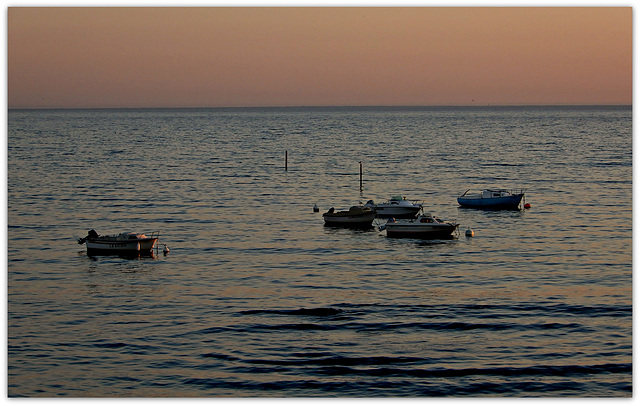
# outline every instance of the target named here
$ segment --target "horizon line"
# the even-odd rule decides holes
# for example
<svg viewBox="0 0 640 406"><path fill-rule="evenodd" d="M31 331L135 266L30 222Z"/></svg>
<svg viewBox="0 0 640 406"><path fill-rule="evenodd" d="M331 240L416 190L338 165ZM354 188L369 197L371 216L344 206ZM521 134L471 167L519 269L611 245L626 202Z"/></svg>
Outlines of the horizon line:
<svg viewBox="0 0 640 406"><path fill-rule="evenodd" d="M611 103L599 104L491 104L481 105L477 104L463 105L444 104L440 105L294 105L272 106L216 106L182 107L178 106L174 107L153 107L149 106L129 107L7 107L7 111L18 110L206 110L218 110L267 109L377 109L408 109L412 108L417 109L440 108L517 108L548 107L563 107L567 108L586 107L600 107L633 108L633 103Z"/></svg>

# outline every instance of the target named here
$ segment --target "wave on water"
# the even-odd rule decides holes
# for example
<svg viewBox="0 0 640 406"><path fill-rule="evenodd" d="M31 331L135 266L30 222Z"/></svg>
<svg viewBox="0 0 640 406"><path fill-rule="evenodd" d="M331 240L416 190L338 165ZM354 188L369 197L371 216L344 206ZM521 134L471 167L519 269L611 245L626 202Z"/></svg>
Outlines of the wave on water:
<svg viewBox="0 0 640 406"><path fill-rule="evenodd" d="M313 308L309 309L305 308L290 310L250 310L240 312L243 314L271 314L294 315L317 316L331 316L336 315L342 313L342 310L334 308L328 307L330 308Z"/></svg>

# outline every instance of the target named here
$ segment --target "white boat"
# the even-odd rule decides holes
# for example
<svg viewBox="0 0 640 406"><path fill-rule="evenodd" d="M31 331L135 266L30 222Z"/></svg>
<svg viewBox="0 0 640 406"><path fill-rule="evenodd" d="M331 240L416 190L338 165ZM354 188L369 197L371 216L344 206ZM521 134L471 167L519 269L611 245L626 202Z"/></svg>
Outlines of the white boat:
<svg viewBox="0 0 640 406"><path fill-rule="evenodd" d="M372 208L360 206L353 206L347 211L338 211L337 213L333 207L327 212L323 214L325 225L334 226L359 227L371 227L375 214Z"/></svg>
<svg viewBox="0 0 640 406"><path fill-rule="evenodd" d="M463 207L471 208L496 210L500 209L513 210L517 210L524 196L525 192L524 190L516 191L511 191L500 189L488 189L482 191L478 194L468 194L469 190L468 190L457 198L458 203Z"/></svg>
<svg viewBox="0 0 640 406"><path fill-rule="evenodd" d="M387 237L407 238L440 239L451 238L454 231L458 228L459 224L454 222L446 222L430 214L422 214L414 219L397 220L391 217L385 224L380 227L380 231L386 230Z"/></svg>
<svg viewBox="0 0 640 406"><path fill-rule="evenodd" d="M87 253L147 253L152 251L159 237L159 231L154 231L149 238L144 234L130 232L126 232L115 235L100 235L94 230L90 230L86 237L78 239L78 244L85 244L87 248Z"/></svg>
<svg viewBox="0 0 640 406"><path fill-rule="evenodd" d="M386 218L390 217L401 218L414 218L422 208L421 204L417 202L412 202L407 200L401 196L393 196L391 199L383 203L375 204L373 200L369 200L365 205L366 207L370 207L376 212L376 216Z"/></svg>

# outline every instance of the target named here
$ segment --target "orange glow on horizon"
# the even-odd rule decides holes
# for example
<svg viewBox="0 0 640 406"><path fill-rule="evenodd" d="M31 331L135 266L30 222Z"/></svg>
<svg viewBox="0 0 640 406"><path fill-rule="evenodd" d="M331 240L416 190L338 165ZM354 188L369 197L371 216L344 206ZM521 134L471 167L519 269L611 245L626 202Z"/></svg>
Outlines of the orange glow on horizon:
<svg viewBox="0 0 640 406"><path fill-rule="evenodd" d="M567 104L632 104L632 7L542 8L435 8L429 7L389 8L75 8L12 7L8 9L8 108L72 107L215 107L238 106Z"/></svg>

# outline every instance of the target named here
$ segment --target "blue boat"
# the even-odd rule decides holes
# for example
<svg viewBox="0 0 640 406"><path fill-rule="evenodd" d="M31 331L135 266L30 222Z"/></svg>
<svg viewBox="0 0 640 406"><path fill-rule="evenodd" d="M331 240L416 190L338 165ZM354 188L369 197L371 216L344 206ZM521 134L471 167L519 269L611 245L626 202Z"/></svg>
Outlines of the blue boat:
<svg viewBox="0 0 640 406"><path fill-rule="evenodd" d="M505 190L492 190L490 189L482 191L478 194L467 195L470 189L457 198L458 203L463 207L480 209L503 210L517 210L524 196L525 191L521 190L517 192Z"/></svg>

